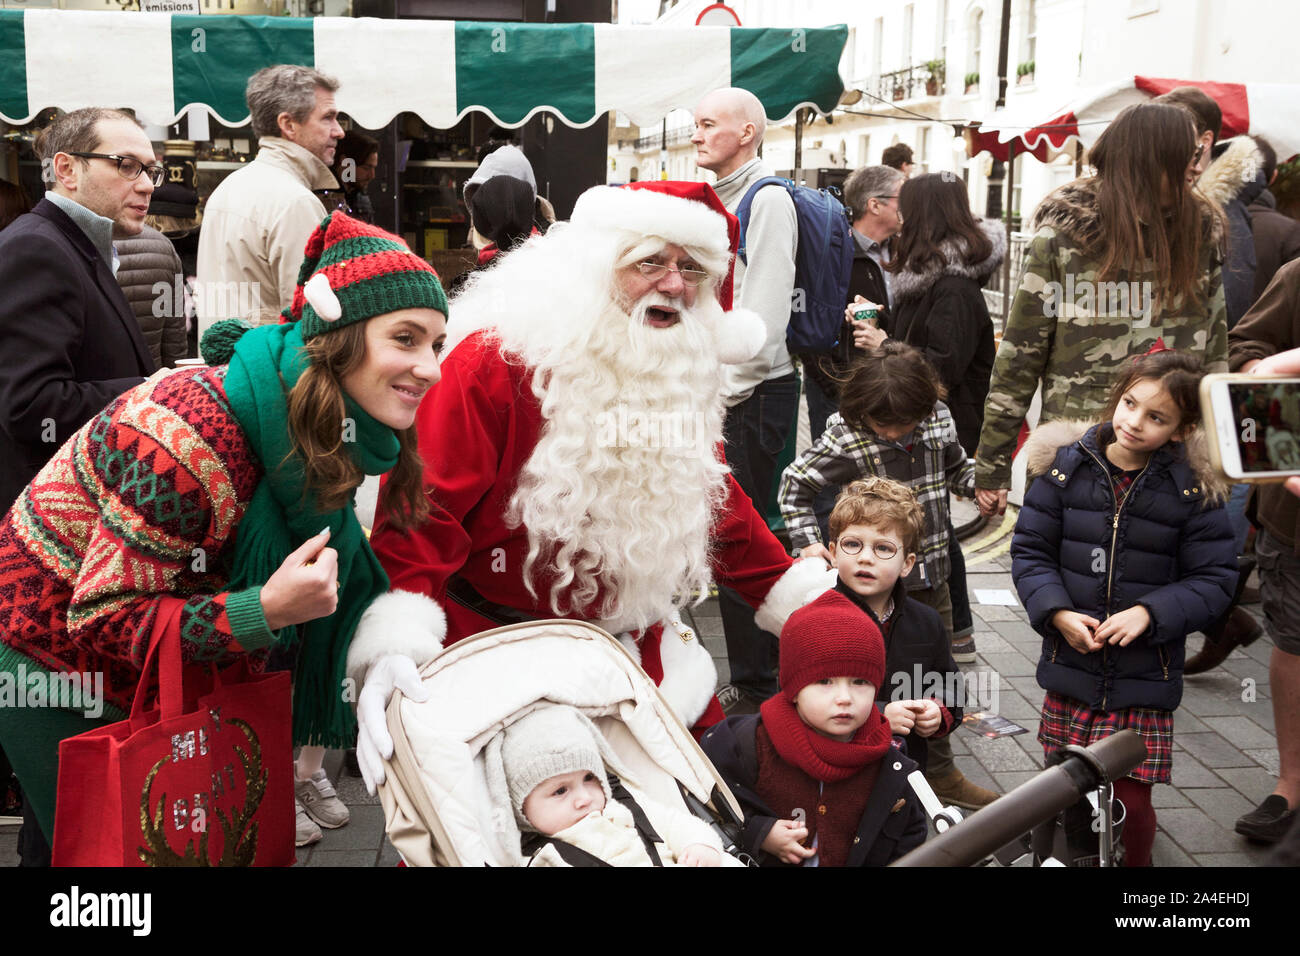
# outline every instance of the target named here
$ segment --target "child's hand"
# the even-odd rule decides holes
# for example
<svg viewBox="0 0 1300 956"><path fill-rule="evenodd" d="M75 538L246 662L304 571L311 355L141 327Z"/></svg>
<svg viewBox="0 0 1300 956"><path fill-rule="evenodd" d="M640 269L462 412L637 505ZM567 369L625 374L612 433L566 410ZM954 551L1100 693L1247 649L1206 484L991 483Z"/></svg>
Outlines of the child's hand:
<svg viewBox="0 0 1300 956"><path fill-rule="evenodd" d="M802 842L809 835L806 826L793 820L778 820L760 845L762 850L789 864L798 864L816 855L816 851L802 846Z"/></svg>
<svg viewBox="0 0 1300 956"><path fill-rule="evenodd" d="M707 867L718 867L722 864L719 852L714 848L704 844L692 844L685 847L676 859L680 866Z"/></svg>
<svg viewBox="0 0 1300 956"><path fill-rule="evenodd" d="M1096 637L1099 641L1122 647L1126 646L1148 630L1150 623L1150 615L1146 608L1139 604L1111 616L1096 629Z"/></svg>
<svg viewBox="0 0 1300 956"><path fill-rule="evenodd" d="M1095 638L1093 631L1101 625L1096 619L1064 608L1053 615L1052 623L1072 647L1079 652L1085 654L1101 649L1105 642Z"/></svg>
<svg viewBox="0 0 1300 956"><path fill-rule="evenodd" d="M886 705L883 712L890 725L892 734L898 736L905 736L909 734L916 722L916 715L912 707L917 701L893 701Z"/></svg>
<svg viewBox="0 0 1300 956"><path fill-rule="evenodd" d="M833 566L833 561L827 548L818 541L800 548L800 560L808 558L819 557L827 562L828 567Z"/></svg>
<svg viewBox="0 0 1300 956"><path fill-rule="evenodd" d="M939 704L930 698L911 702L915 716L915 730L920 737L930 737L939 729L942 723L942 713Z"/></svg>

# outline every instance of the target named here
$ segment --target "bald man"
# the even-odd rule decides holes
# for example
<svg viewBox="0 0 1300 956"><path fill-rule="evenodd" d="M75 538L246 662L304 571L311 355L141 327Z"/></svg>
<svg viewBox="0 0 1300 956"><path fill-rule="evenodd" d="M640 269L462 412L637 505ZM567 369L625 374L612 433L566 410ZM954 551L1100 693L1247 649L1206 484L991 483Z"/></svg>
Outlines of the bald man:
<svg viewBox="0 0 1300 956"><path fill-rule="evenodd" d="M728 411L725 424L726 457L737 480L762 516L773 493L778 458L794 425L798 399L798 383L785 343L794 286L797 224L793 203L783 188L762 188L754 195L745 240L747 260L735 264L735 304L760 314L768 331L765 346L751 362L726 368L724 390ZM694 136L698 166L716 174L715 192L733 214L755 182L774 173L758 156L766 125L766 114L758 97L746 90L726 87L707 94L696 107ZM731 673L730 686L720 689L719 699L728 714L756 712L759 703L777 692L777 638L755 626L753 610L738 594L722 587L720 601Z"/></svg>

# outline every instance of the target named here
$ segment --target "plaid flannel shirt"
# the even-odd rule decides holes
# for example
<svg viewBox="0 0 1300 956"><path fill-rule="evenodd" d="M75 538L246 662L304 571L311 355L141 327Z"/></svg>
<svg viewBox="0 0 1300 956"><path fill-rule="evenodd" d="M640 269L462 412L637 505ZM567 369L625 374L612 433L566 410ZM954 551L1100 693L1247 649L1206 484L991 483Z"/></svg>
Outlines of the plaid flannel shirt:
<svg viewBox="0 0 1300 956"><path fill-rule="evenodd" d="M819 531L813 508L814 497L827 485L847 485L853 480L869 476L887 477L905 484L914 492L925 513L926 533L919 549L918 561L904 583L910 591L944 584L950 576L948 491L970 498L974 496L974 465L958 441L954 422L946 406L940 402L912 433L912 450L879 437L869 430L855 430L846 424L838 412L829 417L825 432L783 472L779 492L780 510L795 549L819 542Z"/></svg>

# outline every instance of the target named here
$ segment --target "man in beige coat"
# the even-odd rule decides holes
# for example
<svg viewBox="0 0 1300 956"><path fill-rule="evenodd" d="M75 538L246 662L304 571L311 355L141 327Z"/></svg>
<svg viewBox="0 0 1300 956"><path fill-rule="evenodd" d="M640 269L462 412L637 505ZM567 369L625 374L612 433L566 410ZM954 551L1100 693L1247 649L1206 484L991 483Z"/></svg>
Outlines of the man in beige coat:
<svg viewBox="0 0 1300 956"><path fill-rule="evenodd" d="M337 144L344 134L338 122L334 96L338 81L305 66L278 65L265 68L252 76L245 91L254 133L259 139L256 160L227 177L210 196L205 209L198 250L196 302L200 336L215 321L238 316L268 323L291 302L307 238L325 216L325 207L313 191L339 188L330 170Z"/></svg>

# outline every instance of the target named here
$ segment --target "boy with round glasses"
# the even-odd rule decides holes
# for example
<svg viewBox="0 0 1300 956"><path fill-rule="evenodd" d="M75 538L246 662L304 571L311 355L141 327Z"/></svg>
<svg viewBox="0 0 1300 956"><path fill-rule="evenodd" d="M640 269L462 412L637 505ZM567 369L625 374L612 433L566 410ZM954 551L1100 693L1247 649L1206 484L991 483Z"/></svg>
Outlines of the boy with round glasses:
<svg viewBox="0 0 1300 956"><path fill-rule="evenodd" d="M974 466L958 440L952 415L941 400L945 394L936 372L918 349L890 339L866 351L854 366L842 388L839 412L830 416L825 432L783 472L778 496L792 545L802 557L821 557L835 565L834 553L821 543L813 505L817 494L826 486L847 486L856 479L871 477L893 479L911 496L921 518L911 560L878 593L887 597L895 590L912 604L929 606L941 626L946 644L942 658L923 655L936 666L922 668L921 673L955 671L955 663L975 661L973 641L964 634L959 641L952 636L952 604L949 589L949 492L968 497L974 496ZM930 749L927 780L944 802L972 810L992 802L998 795L969 781L957 768L945 741ZM914 700L929 696L904 686L902 699ZM925 727L933 726L934 712L926 707ZM832 517L831 538L838 538ZM908 686L918 682L909 675Z"/></svg>

